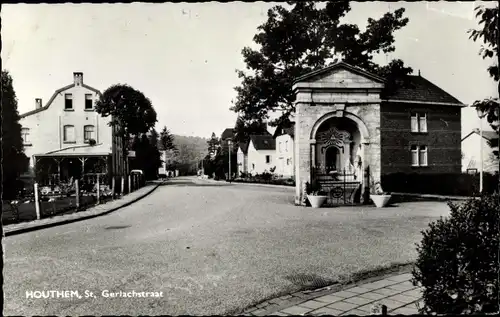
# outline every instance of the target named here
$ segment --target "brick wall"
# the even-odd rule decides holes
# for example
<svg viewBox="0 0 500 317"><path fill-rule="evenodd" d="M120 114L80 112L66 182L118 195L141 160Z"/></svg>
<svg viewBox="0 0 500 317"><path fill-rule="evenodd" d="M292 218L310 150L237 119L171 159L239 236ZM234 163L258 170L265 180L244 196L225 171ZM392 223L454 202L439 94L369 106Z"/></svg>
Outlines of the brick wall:
<svg viewBox="0 0 500 317"><path fill-rule="evenodd" d="M386 174L399 172L408 173L441 173L460 172L461 168L461 108L456 106L424 105L401 103L382 103L380 119L381 147L381 162L382 174ZM426 145L428 149L428 167L411 167L411 145ZM427 133L411 133L411 115L413 111L427 113Z"/></svg>

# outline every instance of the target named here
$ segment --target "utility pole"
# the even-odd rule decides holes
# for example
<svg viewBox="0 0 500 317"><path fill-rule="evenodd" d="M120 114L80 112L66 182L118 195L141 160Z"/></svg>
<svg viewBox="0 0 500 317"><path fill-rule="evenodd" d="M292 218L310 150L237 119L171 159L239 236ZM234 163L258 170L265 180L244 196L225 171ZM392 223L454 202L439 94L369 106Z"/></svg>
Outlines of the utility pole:
<svg viewBox="0 0 500 317"><path fill-rule="evenodd" d="M228 140L229 150L228 148L229 162L229 171L228 178L229 176L229 181L230 183L232 178L231 175L231 140Z"/></svg>

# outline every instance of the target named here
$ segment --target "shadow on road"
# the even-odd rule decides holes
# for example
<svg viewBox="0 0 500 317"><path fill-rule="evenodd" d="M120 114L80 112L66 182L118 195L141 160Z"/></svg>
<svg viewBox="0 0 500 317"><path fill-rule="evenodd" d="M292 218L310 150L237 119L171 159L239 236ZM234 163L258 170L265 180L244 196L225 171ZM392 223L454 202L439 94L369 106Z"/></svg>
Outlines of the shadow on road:
<svg viewBox="0 0 500 317"><path fill-rule="evenodd" d="M232 184L223 184L225 183L220 184L206 183L207 184L197 183L193 182L184 180L173 180L175 181L170 181L162 185L163 186L183 186L202 187L218 187L229 186Z"/></svg>

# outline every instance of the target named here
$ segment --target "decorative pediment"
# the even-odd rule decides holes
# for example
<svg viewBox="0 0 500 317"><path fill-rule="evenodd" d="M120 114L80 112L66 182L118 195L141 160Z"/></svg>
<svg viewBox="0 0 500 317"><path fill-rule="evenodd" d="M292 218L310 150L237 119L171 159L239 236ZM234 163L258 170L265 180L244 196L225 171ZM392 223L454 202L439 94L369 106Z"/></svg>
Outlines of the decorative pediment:
<svg viewBox="0 0 500 317"><path fill-rule="evenodd" d="M322 132L318 132L316 136L316 142L326 146L334 145L340 147L344 147L345 144L351 143L352 137L350 133L346 131L340 130L334 127L332 127L327 130Z"/></svg>

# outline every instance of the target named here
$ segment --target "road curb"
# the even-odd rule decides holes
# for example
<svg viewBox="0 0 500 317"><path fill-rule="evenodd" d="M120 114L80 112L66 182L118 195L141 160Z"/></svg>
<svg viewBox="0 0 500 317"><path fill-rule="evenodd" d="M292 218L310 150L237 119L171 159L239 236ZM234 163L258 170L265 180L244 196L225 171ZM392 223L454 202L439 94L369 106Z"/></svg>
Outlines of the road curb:
<svg viewBox="0 0 500 317"><path fill-rule="evenodd" d="M123 203L123 204L97 214L83 216L78 218L70 219L63 220L50 223L37 225L29 227L17 229L10 231L6 232L2 229L4 238L5 237L24 233L39 230L57 226L68 224L89 219L94 218L108 214L124 207L126 207L142 199L150 194L162 185L166 183L164 182L155 185L148 191L142 195L137 197L130 201Z"/></svg>
<svg viewBox="0 0 500 317"><path fill-rule="evenodd" d="M270 184L253 183L247 182L238 182L232 181L234 182L221 181L217 181L210 179L201 179L197 178L197 180L204 182L218 184L237 185L258 186L262 187L279 188L289 189L291 190L295 188L295 186L276 185Z"/></svg>
<svg viewBox="0 0 500 317"><path fill-rule="evenodd" d="M386 266L379 267L368 271L361 271L346 277L341 277L339 281L331 285L311 290L304 290L291 293L282 293L269 298L241 309L231 311L226 315L248 315L255 311L259 310L259 315L271 315L277 312L313 299L338 292L348 288L381 280L391 276L397 275L410 272L416 262L396 263Z"/></svg>

